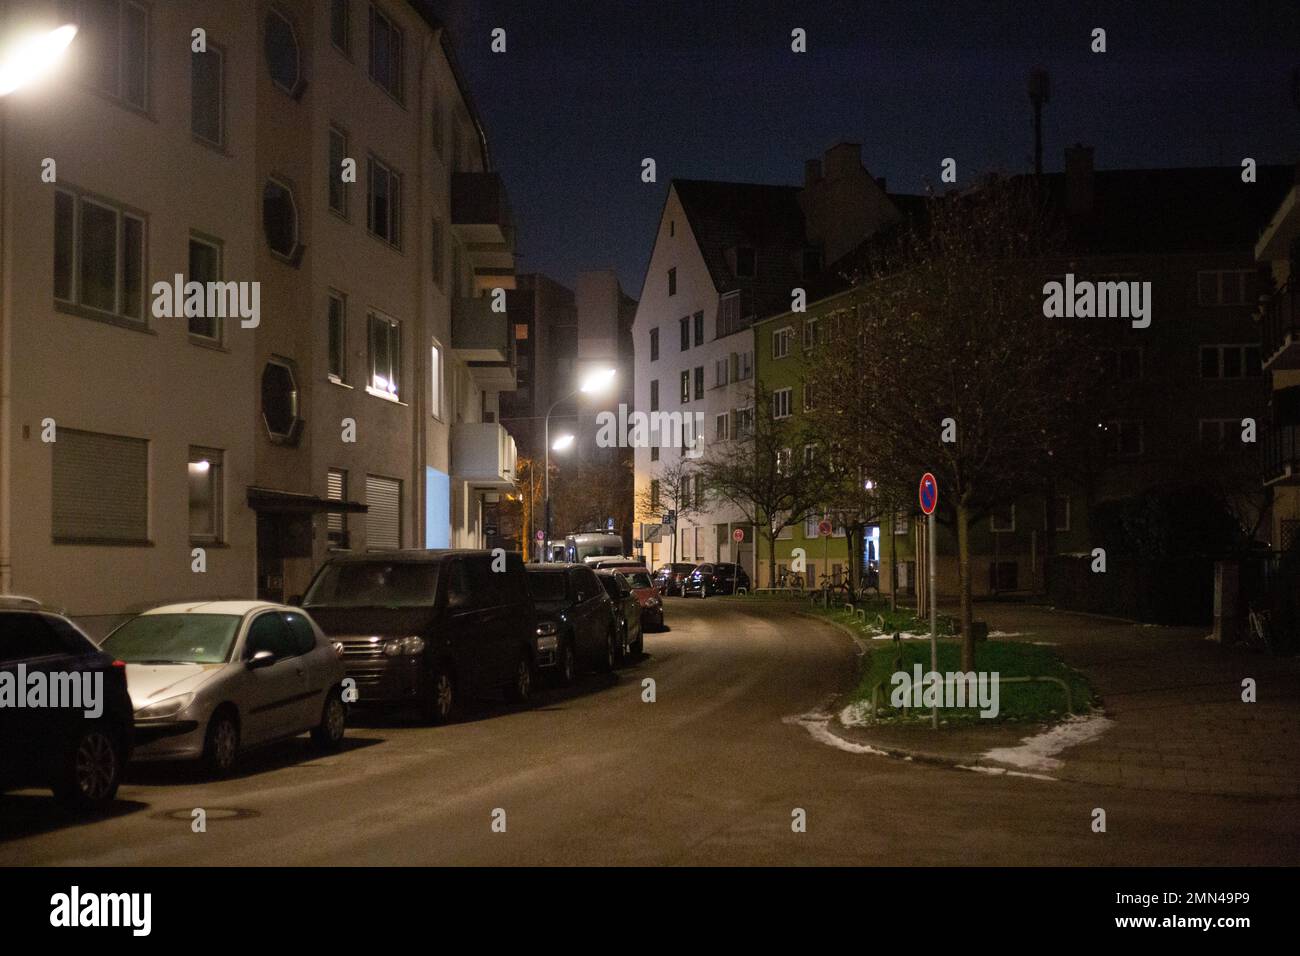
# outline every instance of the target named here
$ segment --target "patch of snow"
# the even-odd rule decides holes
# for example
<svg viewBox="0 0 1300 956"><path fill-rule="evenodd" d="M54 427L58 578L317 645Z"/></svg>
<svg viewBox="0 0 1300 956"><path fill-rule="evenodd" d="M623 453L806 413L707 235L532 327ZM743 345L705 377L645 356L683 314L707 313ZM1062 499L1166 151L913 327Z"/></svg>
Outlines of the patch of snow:
<svg viewBox="0 0 1300 956"><path fill-rule="evenodd" d="M784 718L783 723L796 724L804 727L814 739L821 743L832 746L849 753L888 756L886 752L867 745L854 743L838 736L829 730L828 725L832 715L813 712L795 717Z"/></svg>
<svg viewBox="0 0 1300 956"><path fill-rule="evenodd" d="M871 723L871 708L868 701L856 701L843 708L839 715L840 722L847 727L863 726Z"/></svg>
<svg viewBox="0 0 1300 956"><path fill-rule="evenodd" d="M990 638L1005 638L1026 636L1029 632L1007 632L998 630L989 632L987 636Z"/></svg>
<svg viewBox="0 0 1300 956"><path fill-rule="evenodd" d="M1079 745L1097 738L1114 723L1099 713L1068 718L1040 735L1023 738L1020 746L993 749L981 755L986 759L1030 770L1053 770L1064 766L1063 761L1056 759L1055 755L1070 747Z"/></svg>
<svg viewBox="0 0 1300 956"><path fill-rule="evenodd" d="M971 766L963 765L956 765L957 769L993 775L1001 775L1053 781L1057 779L1048 775L1014 771L1010 771L1005 768L999 768L980 765Z"/></svg>

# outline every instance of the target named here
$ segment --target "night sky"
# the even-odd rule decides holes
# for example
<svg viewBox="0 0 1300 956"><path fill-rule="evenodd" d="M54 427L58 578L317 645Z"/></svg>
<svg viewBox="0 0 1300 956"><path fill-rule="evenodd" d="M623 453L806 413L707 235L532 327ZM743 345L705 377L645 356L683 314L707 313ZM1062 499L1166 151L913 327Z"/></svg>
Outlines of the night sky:
<svg viewBox="0 0 1300 956"><path fill-rule="evenodd" d="M1076 141L1095 146L1097 168L1239 164L1242 157L1289 164L1300 160L1300 111L1292 100L1290 73L1300 62L1300 4L1293 2L1021 2L839 2L788 3L721 0L670 2L475 0L444 7L471 91L483 118L496 165L506 178L518 227L519 272L542 272L569 284L578 271L613 266L628 294L637 298L667 185L675 177L798 184L805 161L841 139L862 142L864 165L893 191L920 192L938 180L940 159L955 156L961 182L985 170L1024 171L1032 167L1032 119L1025 86L1029 67L1043 65L1052 75L1052 96L1044 117L1045 168L1060 170L1064 147ZM640 160L648 155L658 161L658 184L640 183ZM1091 29L1106 28L1108 53L1090 53ZM489 52L490 31L507 29L507 54ZM790 30L807 30L808 53L791 53Z"/></svg>

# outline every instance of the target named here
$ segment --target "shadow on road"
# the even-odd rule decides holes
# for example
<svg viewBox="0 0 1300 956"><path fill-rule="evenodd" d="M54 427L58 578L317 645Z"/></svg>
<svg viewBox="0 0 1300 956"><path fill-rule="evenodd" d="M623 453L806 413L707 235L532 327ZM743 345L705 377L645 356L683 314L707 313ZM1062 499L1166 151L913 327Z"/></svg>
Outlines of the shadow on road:
<svg viewBox="0 0 1300 956"><path fill-rule="evenodd" d="M123 817L149 809L149 805L138 801L118 799L107 810L99 814L81 815L68 810L48 793L17 793L13 794L0 794L0 843L22 838Z"/></svg>

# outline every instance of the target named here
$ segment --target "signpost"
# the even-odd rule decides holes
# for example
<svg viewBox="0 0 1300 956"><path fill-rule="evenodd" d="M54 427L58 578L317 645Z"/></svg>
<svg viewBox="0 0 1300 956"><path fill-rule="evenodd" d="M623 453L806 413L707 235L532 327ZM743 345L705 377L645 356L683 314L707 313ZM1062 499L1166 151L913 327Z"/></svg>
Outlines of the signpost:
<svg viewBox="0 0 1300 956"><path fill-rule="evenodd" d="M928 547L928 585L930 604L931 670L938 680L937 621L936 562L935 518L934 514L938 498L937 482L932 473L927 472L921 477L918 494L921 509L928 517L927 527ZM938 729L938 710L936 704L932 709L932 728Z"/></svg>
<svg viewBox="0 0 1300 956"><path fill-rule="evenodd" d="M732 540L739 544L744 541L744 532L743 528L737 528L732 531Z"/></svg>

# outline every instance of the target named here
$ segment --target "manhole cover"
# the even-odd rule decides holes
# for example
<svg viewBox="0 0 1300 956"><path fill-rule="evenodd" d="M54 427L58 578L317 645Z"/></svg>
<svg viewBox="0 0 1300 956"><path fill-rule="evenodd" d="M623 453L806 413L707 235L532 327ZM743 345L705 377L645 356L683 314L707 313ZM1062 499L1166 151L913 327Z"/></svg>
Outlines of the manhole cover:
<svg viewBox="0 0 1300 956"><path fill-rule="evenodd" d="M248 809L221 807L191 807L164 811L154 814L152 818L182 821L188 823L192 821L195 808L205 810L207 822L229 821L255 818L261 815L259 811Z"/></svg>

